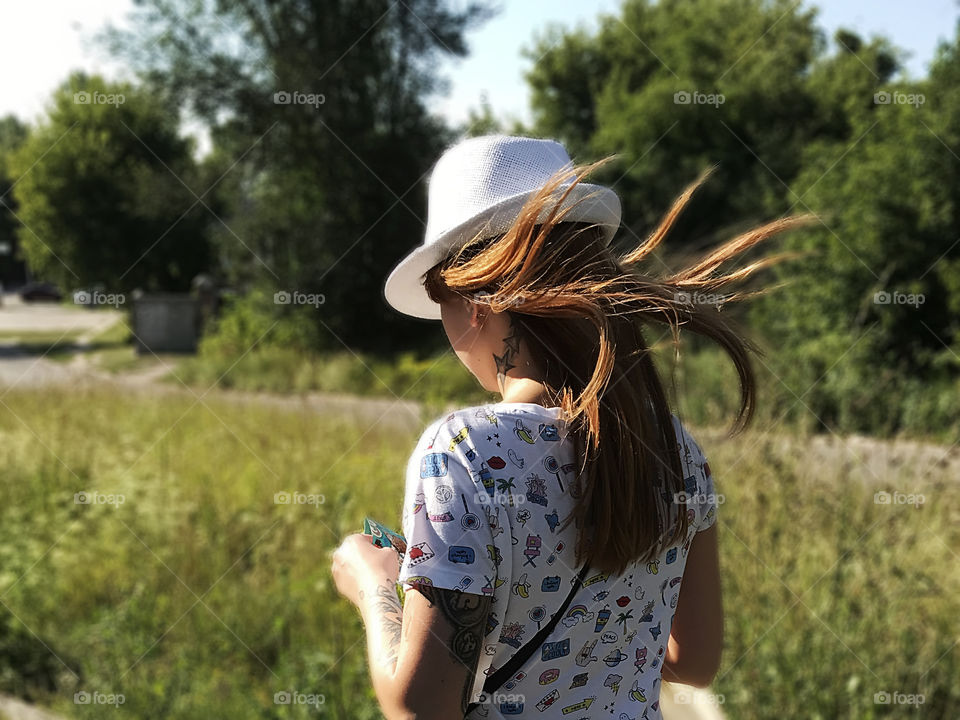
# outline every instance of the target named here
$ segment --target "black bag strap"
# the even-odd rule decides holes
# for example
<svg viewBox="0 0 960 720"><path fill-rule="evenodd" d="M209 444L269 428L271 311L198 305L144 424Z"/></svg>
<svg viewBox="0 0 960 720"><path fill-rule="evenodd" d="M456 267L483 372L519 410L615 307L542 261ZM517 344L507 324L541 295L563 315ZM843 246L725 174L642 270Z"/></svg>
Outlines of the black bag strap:
<svg viewBox="0 0 960 720"><path fill-rule="evenodd" d="M529 658L537 648L542 645L561 618L575 595L582 585L589 568L589 562L586 562L578 574L568 595L561 606L551 618L548 624L542 627L537 634L518 650L503 666L493 673L487 676L483 686L483 700L515 675L519 669ZM466 715L470 714L480 703L476 702L468 705Z"/></svg>

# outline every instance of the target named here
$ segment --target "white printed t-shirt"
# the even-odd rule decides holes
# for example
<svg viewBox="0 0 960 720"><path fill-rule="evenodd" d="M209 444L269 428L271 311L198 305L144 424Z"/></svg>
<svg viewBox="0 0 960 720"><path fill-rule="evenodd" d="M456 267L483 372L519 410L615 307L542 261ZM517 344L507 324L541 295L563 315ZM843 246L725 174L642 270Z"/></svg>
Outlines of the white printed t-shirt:
<svg viewBox="0 0 960 720"><path fill-rule="evenodd" d="M561 531L560 527L573 510L575 499L570 492L577 470L573 437L568 437L561 409L532 404L502 402L467 408L439 418L425 429L407 465L402 529L408 542L399 577L407 591L414 582L493 597L471 701L479 700L486 675L504 665L562 605L580 568L574 565L576 526L572 521ZM520 715L544 720L601 718L658 720L661 668L689 547L694 533L709 528L716 520L716 502L710 468L698 445L673 415L681 455L690 524L685 542L668 547L650 564L633 563L619 578L590 570L555 629L518 672L468 717L495 720Z"/></svg>

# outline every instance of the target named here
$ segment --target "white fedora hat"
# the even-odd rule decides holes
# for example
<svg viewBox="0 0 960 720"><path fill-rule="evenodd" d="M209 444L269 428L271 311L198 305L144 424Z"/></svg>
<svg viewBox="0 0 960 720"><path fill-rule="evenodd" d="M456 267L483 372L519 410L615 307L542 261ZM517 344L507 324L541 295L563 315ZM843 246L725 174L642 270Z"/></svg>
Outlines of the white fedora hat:
<svg viewBox="0 0 960 720"><path fill-rule="evenodd" d="M526 201L557 172L573 165L562 144L552 140L500 135L491 135L466 139L447 149L435 164L428 182L428 216L424 241L398 262L387 277L383 291L386 302L400 312L414 317L437 320L441 318L439 305L430 299L423 285L423 275L433 266L474 237L489 238L506 232L514 222ZM570 208L563 220L596 223L603 227L605 243L609 243L620 224L621 208L619 197L611 188L579 181L565 200L560 210ZM550 209L543 210L540 220L546 220Z"/></svg>

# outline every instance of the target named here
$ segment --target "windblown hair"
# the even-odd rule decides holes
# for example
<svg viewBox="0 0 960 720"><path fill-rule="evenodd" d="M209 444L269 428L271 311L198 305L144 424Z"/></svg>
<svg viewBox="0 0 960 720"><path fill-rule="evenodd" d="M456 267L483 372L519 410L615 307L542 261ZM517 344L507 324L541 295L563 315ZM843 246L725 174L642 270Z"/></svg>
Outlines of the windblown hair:
<svg viewBox="0 0 960 720"><path fill-rule="evenodd" d="M756 293L720 294L720 290L787 256L766 257L728 274L718 274L719 265L778 233L812 221L812 214L781 218L735 237L679 272L657 277L641 273L638 265L659 247L690 199L714 170L709 168L678 197L653 233L638 248L619 256L604 242L600 225L565 220L564 200L577 183L613 157L571 168L557 174L527 201L510 230L490 238L479 234L425 273L424 285L433 302L444 302L458 297L488 305L492 312L508 312L519 336L543 372L541 379L554 406L561 407L574 437L580 469L572 490L578 502L563 526L574 520L578 529L576 551L578 565L588 557L594 569L620 575L632 562L654 560L666 545L684 541L695 511L686 508L680 453L668 398L643 332L646 325L668 325L678 353L681 327L715 341L731 358L740 380L740 406L731 433L745 430L755 411L756 381L749 354L761 351L718 311L725 302L736 302ZM678 508L670 536L665 534L671 517L669 497ZM722 298L716 305L699 299Z"/></svg>

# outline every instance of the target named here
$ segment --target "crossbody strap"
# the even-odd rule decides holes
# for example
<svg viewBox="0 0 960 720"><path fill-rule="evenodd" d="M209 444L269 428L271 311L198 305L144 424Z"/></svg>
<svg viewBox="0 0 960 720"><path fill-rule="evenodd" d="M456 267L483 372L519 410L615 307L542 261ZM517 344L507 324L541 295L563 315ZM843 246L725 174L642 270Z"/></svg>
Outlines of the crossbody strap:
<svg viewBox="0 0 960 720"><path fill-rule="evenodd" d="M529 658L536 649L544 642L561 618L575 595L582 585L589 568L589 562L586 562L578 574L568 595L561 606L551 618L548 624L542 627L535 636L518 650L503 666L493 673L487 676L483 686L482 701L485 701L487 696L500 687L517 673L519 669ZM467 706L466 714L468 715L481 703L472 703Z"/></svg>

